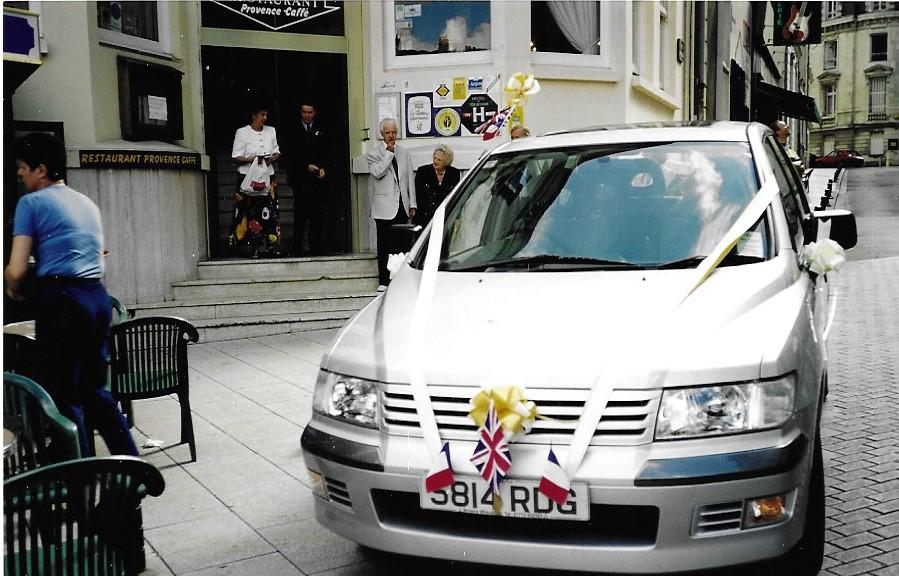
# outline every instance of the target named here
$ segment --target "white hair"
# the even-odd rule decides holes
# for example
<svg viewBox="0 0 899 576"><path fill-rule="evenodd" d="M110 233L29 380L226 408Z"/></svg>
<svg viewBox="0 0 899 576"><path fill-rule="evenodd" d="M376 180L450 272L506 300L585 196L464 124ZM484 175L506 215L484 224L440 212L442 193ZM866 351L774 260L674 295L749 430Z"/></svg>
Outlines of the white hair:
<svg viewBox="0 0 899 576"><path fill-rule="evenodd" d="M447 166L452 165L454 157L453 151L446 145L442 143L436 145L433 153L441 152L443 155L446 162Z"/></svg>
<svg viewBox="0 0 899 576"><path fill-rule="evenodd" d="M387 124L392 124L398 128L396 120L390 117L386 117L380 121L379 130L382 135Z"/></svg>

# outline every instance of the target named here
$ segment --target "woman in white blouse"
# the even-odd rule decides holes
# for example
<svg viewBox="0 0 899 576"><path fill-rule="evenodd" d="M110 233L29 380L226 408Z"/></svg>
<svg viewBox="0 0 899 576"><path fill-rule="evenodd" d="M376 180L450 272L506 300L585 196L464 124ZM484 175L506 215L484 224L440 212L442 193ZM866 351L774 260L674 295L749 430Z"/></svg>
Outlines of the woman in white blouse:
<svg viewBox="0 0 899 576"><path fill-rule="evenodd" d="M250 247L252 257L256 258L262 253L271 256L279 255L280 237L276 191L275 171L272 164L278 160L280 153L275 128L265 125L268 113L267 108L258 106L252 109L250 124L236 130L232 148L232 159L239 164L238 171L239 175L229 244L234 245L238 242L246 242ZM267 168L269 182L268 186L256 188L244 185L245 178L254 162L258 162Z"/></svg>

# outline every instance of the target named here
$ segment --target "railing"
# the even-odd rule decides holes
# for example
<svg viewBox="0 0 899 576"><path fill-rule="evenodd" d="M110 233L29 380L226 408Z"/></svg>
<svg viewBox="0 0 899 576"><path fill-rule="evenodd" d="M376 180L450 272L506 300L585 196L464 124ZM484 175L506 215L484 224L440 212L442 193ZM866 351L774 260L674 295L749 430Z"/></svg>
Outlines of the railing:
<svg viewBox="0 0 899 576"><path fill-rule="evenodd" d="M884 122L887 120L888 116L886 113L869 113L867 118L868 122Z"/></svg>

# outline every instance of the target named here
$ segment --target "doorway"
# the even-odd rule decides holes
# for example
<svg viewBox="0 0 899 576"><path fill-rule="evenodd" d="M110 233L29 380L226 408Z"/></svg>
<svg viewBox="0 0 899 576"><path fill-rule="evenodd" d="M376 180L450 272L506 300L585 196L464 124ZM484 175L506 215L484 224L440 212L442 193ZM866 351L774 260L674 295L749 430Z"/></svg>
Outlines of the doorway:
<svg viewBox="0 0 899 576"><path fill-rule="evenodd" d="M251 106L259 102L268 107L268 124L276 129L283 157L276 165L277 191L281 230L281 253L293 253L295 212L294 193L287 179L287 165L293 131L299 128L299 108L301 100L309 98L317 105L316 121L326 133L331 161L326 198L322 216L321 254L338 254L349 252L351 223L349 161L347 73L346 55L262 49L205 46L201 48L206 149L211 161L207 184L208 227L210 234L210 254L213 259L244 258L249 254L246 246L228 244L235 191L239 183L237 167L230 159L235 130L248 124Z"/></svg>

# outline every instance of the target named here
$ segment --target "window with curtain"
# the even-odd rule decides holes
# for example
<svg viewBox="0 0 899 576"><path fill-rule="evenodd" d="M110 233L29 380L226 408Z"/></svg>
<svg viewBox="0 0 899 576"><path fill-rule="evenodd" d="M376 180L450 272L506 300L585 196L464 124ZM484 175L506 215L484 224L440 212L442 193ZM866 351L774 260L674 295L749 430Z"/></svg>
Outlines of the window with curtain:
<svg viewBox="0 0 899 576"><path fill-rule="evenodd" d="M825 2L825 18L830 19L836 18L842 16L841 7L841 2L833 0L829 0Z"/></svg>
<svg viewBox="0 0 899 576"><path fill-rule="evenodd" d="M887 61L887 33L878 33L876 34L871 34L870 39L870 61Z"/></svg>
<svg viewBox="0 0 899 576"><path fill-rule="evenodd" d="M158 53L168 51L167 25L168 3L152 1L100 1L96 3L97 13L98 39L103 43L121 46L137 50Z"/></svg>
<svg viewBox="0 0 899 576"><path fill-rule="evenodd" d="M568 1L558 0L554 1L531 1L531 50L535 52L551 52L556 53L598 55L602 54L601 37L601 17L600 2Z"/></svg>
<svg viewBox="0 0 899 576"><path fill-rule="evenodd" d="M886 114L886 77L873 77L869 79L869 114Z"/></svg>
<svg viewBox="0 0 899 576"><path fill-rule="evenodd" d="M399 0L394 3L393 21L395 33L395 57L407 56L486 51L491 49L491 38L490 1L444 1L422 0Z"/></svg>
<svg viewBox="0 0 899 576"><path fill-rule="evenodd" d="M827 116L831 117L835 115L836 85L837 84L827 84L822 87L823 93L823 99L824 105L823 116Z"/></svg>
<svg viewBox="0 0 899 576"><path fill-rule="evenodd" d="M829 40L824 42L824 69L834 69L837 65L837 40Z"/></svg>

